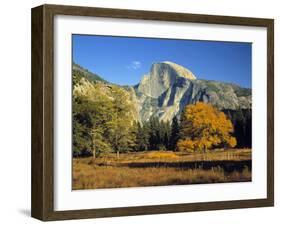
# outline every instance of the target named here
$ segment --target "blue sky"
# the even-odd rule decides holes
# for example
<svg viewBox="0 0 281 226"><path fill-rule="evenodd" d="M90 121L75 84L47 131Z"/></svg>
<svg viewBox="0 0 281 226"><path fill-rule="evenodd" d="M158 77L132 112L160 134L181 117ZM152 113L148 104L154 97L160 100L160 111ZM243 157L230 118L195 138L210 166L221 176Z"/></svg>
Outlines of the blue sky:
<svg viewBox="0 0 281 226"><path fill-rule="evenodd" d="M134 85L140 82L143 75L149 72L152 63L167 61L171 61L187 68L193 72L198 79L214 80L235 83L243 87L247 87L251 88L252 60L252 47L251 43L226 42L202 41L167 39L144 38L133 38L105 36L83 35L72 35L73 45L73 61L85 68L99 75L106 80L113 83L121 85Z"/></svg>

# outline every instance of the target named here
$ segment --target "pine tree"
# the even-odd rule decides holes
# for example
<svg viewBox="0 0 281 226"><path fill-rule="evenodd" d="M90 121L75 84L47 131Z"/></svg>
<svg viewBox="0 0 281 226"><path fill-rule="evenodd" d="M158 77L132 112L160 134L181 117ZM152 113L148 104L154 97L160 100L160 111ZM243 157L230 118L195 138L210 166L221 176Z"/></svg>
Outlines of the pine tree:
<svg viewBox="0 0 281 226"><path fill-rule="evenodd" d="M171 130L170 145L169 144L170 148L170 149L175 150L176 148L177 141L178 141L180 136L179 131L180 133L180 128L177 117L175 116L172 120Z"/></svg>
<svg viewBox="0 0 281 226"><path fill-rule="evenodd" d="M149 148L149 128L148 123L144 122L143 125L143 127L138 121L137 126L136 141L136 145L135 150L138 151L147 151Z"/></svg>
<svg viewBox="0 0 281 226"><path fill-rule="evenodd" d="M156 117L151 117L149 121L149 138L150 150L159 150L159 147L161 142L160 133L161 135L160 128L160 123L158 118Z"/></svg>
<svg viewBox="0 0 281 226"><path fill-rule="evenodd" d="M137 123L135 120L132 125L129 129L129 133L128 134L129 138L128 147L128 151L132 151L136 150L137 140L137 136L138 128Z"/></svg>

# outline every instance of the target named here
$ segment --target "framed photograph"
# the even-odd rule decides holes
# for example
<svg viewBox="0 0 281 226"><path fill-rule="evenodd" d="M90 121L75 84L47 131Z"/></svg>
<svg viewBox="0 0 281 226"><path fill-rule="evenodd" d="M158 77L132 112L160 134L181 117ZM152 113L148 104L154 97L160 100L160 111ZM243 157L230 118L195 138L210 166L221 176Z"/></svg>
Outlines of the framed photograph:
<svg viewBox="0 0 281 226"><path fill-rule="evenodd" d="M274 205L274 25L273 19L252 18L114 9L51 5L43 5L32 9L32 216L43 221L56 220L123 216L270 206Z"/></svg>

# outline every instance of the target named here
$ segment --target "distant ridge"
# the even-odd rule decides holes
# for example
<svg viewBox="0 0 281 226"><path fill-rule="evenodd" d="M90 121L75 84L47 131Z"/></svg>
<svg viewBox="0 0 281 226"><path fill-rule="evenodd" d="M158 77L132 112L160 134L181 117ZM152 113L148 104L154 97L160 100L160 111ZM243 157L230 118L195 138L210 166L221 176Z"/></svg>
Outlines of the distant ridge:
<svg viewBox="0 0 281 226"><path fill-rule="evenodd" d="M72 66L72 70L75 71L77 71L81 73L81 75L90 81L94 82L97 81L109 84L109 82L105 80L98 75L84 68L78 64L77 64L73 62Z"/></svg>
<svg viewBox="0 0 281 226"><path fill-rule="evenodd" d="M137 121L142 122L148 121L152 117L156 117L164 121L171 121L175 116L179 117L185 106L199 102L209 103L220 110L239 111L252 108L252 90L249 88L244 88L235 84L209 80L197 79L195 75L188 69L173 62L165 61L164 62L154 63L152 64L149 72L144 74L139 84L132 86L122 86L110 83L100 77L100 76L89 71L76 64L73 64L73 72L79 76L73 77L74 85L78 89L83 90L87 86L92 87L85 81L82 84L76 81L86 80L90 82L99 83L103 86L105 91L112 86L117 86L122 89L126 90L127 94L135 109L134 110L135 114L134 117Z"/></svg>

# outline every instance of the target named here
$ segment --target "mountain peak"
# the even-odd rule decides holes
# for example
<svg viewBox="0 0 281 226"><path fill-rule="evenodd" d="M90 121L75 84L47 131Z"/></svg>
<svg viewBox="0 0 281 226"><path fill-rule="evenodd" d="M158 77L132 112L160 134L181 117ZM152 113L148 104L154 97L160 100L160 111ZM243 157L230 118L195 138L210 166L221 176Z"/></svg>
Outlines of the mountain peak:
<svg viewBox="0 0 281 226"><path fill-rule="evenodd" d="M178 74L178 75L186 78L191 80L195 80L196 78L196 77L191 71L184 67L180 65L173 62L167 61L163 61L165 62L161 62L168 65L174 69Z"/></svg>
<svg viewBox="0 0 281 226"><path fill-rule="evenodd" d="M151 67L150 71L148 74L144 75L138 87L138 90L142 93L144 93L149 96L153 98L158 98L163 93L177 82L182 79L186 80L187 83L189 79L190 80L195 80L196 78L191 71L190 71L184 67L175 63L167 61L162 62L158 63L153 63Z"/></svg>

